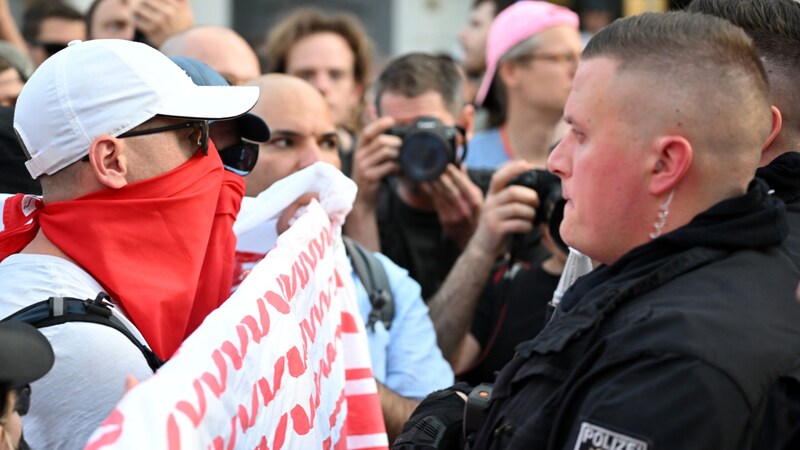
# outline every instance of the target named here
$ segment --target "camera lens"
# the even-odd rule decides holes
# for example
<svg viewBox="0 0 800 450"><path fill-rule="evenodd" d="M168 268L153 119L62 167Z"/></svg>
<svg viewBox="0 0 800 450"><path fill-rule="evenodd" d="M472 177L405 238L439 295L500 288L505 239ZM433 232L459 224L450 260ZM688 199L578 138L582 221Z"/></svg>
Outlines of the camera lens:
<svg viewBox="0 0 800 450"><path fill-rule="evenodd" d="M424 131L420 131L408 136L404 140L400 154L400 163L405 176L409 179L419 182L434 180L443 173L450 160L450 155L447 142L443 141L438 135Z"/></svg>

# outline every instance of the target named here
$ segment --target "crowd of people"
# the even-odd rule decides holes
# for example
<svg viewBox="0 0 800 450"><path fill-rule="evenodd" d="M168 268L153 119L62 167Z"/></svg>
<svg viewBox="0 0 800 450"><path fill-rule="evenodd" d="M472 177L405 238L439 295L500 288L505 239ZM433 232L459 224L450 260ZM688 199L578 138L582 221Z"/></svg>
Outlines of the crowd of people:
<svg viewBox="0 0 800 450"><path fill-rule="evenodd" d="M292 175L318 163L333 165L359 188L342 229L387 437L370 448L787 449L800 447L800 89L793 78L800 66L800 3L795 0L693 0L684 10L643 14L611 21L619 6L608 0L579 1L577 11L542 0L475 0L459 38L461 56L415 52L387 58L379 67L371 40L356 16L308 8L297 9L264 34L264 44L253 46L230 27L196 24L188 0L95 0L84 13L59 0L41 0L27 10L18 27L5 0L0 0L0 371L0 449L81 449L133 384L150 379L212 312L227 300L258 261L238 247L233 225L246 203ZM308 192L290 203L290 216L320 196ZM284 233L292 222L278 219L274 233Z"/></svg>

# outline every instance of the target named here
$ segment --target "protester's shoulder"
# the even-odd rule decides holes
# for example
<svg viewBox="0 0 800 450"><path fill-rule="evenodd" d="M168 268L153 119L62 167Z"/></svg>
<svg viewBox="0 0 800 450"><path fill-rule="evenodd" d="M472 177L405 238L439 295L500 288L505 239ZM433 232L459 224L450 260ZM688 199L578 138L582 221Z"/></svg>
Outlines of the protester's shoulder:
<svg viewBox="0 0 800 450"><path fill-rule="evenodd" d="M45 300L52 296L58 296L84 298L94 298L103 288L85 271L75 264L62 258L46 255L16 254L8 257L0 263L0 317L4 317L32 304Z"/></svg>
<svg viewBox="0 0 800 450"><path fill-rule="evenodd" d="M74 263L58 257L42 255L16 254L10 256L0 264L0 318L8 316L28 306L47 300L51 297L67 297L81 299L93 299L104 289L88 273ZM90 368L92 358L110 357L114 354L124 367L124 358L127 354L137 365L139 360L146 362L140 350L130 342L128 338L119 331L104 324L70 321L40 329L50 340L56 354L66 353L72 362L77 357L83 358ZM145 342L139 332L119 310L112 306L112 312L140 341Z"/></svg>
<svg viewBox="0 0 800 450"><path fill-rule="evenodd" d="M98 364L103 365L113 362L114 367L106 370L120 374L134 369L136 373L148 374L152 372L141 350L137 347L120 331L109 326L94 323L82 322L67 322L62 324L40 329L52 344L56 358L60 356L78 371L84 371L88 374L96 370Z"/></svg>
<svg viewBox="0 0 800 450"><path fill-rule="evenodd" d="M60 273L69 276L76 276L76 274L84 274L91 279L87 272L74 263L63 258L49 255L35 254L25 254L17 253L9 256L0 263L0 270L4 273L8 273L12 271L17 272L21 275L29 273L31 277L40 276L41 273L56 274Z"/></svg>

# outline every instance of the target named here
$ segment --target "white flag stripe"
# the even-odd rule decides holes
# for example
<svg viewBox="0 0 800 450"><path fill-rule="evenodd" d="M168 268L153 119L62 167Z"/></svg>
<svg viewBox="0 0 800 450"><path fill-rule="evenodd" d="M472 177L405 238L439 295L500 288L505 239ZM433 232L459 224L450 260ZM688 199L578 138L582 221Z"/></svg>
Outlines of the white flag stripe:
<svg viewBox="0 0 800 450"><path fill-rule="evenodd" d="M349 368L366 368L371 367L371 362L368 352L361 354L362 353L346 352L345 355L345 366ZM357 348L359 347L352 347L357 344L361 338L360 335L353 333L342 333L343 348ZM354 315L355 320L361 319L361 315Z"/></svg>
<svg viewBox="0 0 800 450"><path fill-rule="evenodd" d="M347 436L347 443L348 449L355 449L388 446L388 438L386 434L380 433L382 434L377 434L353 436Z"/></svg>
<svg viewBox="0 0 800 450"><path fill-rule="evenodd" d="M352 380L346 381L345 387L347 395L354 395L371 394L377 392L377 386L375 382L374 378L368 378L366 379Z"/></svg>

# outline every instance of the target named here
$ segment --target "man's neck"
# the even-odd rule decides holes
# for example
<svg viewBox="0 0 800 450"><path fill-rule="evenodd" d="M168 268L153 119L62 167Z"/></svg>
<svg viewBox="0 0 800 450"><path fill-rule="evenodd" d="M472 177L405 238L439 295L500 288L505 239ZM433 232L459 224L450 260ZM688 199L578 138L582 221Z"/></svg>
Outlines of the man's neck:
<svg viewBox="0 0 800 450"><path fill-rule="evenodd" d="M65 253L51 241L46 236L40 228L36 235L32 241L19 252L23 254L33 254L54 256L59 257L68 261L75 263L75 261Z"/></svg>
<svg viewBox="0 0 800 450"><path fill-rule="evenodd" d="M505 124L506 130L514 157L528 161L538 168L545 168L551 146L557 141L556 132L561 116L550 112L535 110L515 102L511 102Z"/></svg>

